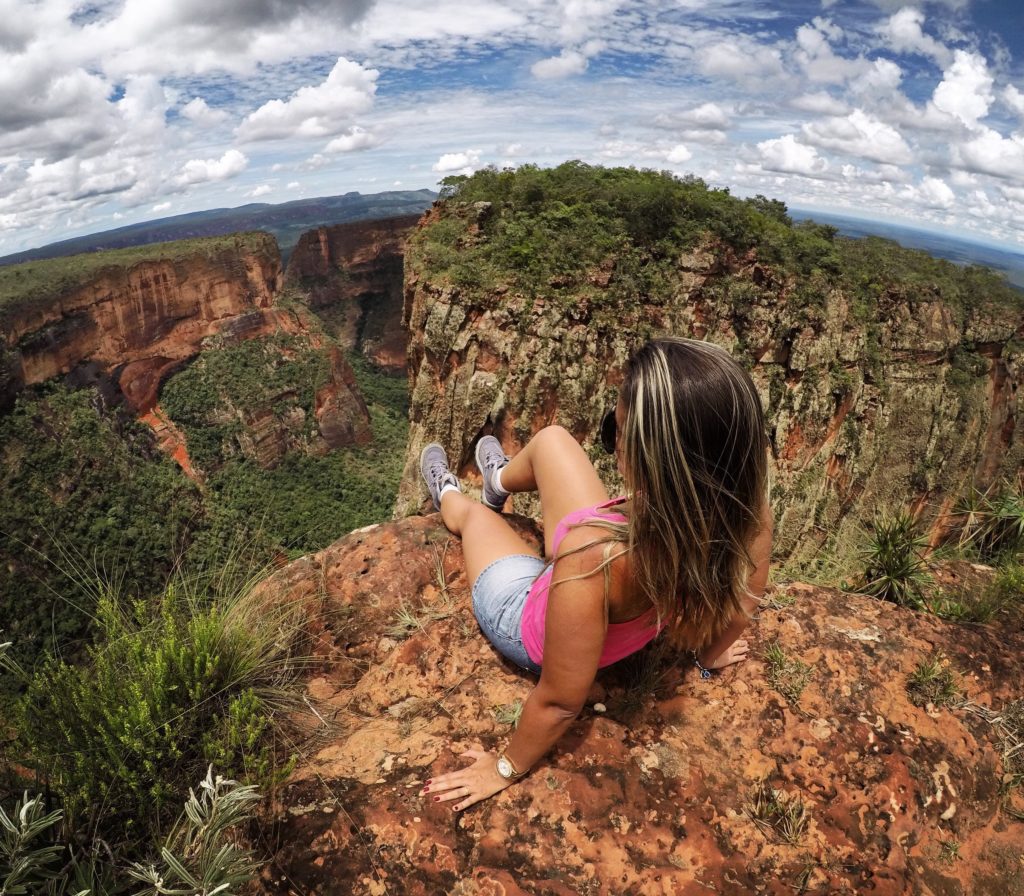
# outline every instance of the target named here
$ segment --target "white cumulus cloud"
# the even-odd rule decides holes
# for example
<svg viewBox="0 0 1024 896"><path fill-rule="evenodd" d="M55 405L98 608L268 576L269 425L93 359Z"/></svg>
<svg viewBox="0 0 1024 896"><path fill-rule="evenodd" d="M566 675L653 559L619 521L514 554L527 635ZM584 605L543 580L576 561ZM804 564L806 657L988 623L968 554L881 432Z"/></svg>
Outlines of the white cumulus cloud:
<svg viewBox="0 0 1024 896"><path fill-rule="evenodd" d="M900 165L913 162L913 153L901 134L889 125L856 108L850 115L843 117L834 117L803 125L802 132L804 140L812 145L853 156L868 159L876 162Z"/></svg>
<svg viewBox="0 0 1024 896"><path fill-rule="evenodd" d="M1006 86L1002 93L1002 98L1006 105L1021 118L1024 119L1024 93L1017 89L1014 85L1011 84Z"/></svg>
<svg viewBox="0 0 1024 896"><path fill-rule="evenodd" d="M943 180L926 175L918 186L908 185L899 192L899 197L925 207L943 209L950 208L954 205L956 197L952 189Z"/></svg>
<svg viewBox="0 0 1024 896"><path fill-rule="evenodd" d="M228 149L220 159L194 159L185 163L176 179L179 186L187 186L200 183L222 181L240 174L248 165L248 158L237 149Z"/></svg>
<svg viewBox="0 0 1024 896"><path fill-rule="evenodd" d="M762 168L766 170L812 176L823 173L828 167L827 161L819 156L815 148L798 142L792 134L787 134L781 137L763 141L757 144Z"/></svg>
<svg viewBox="0 0 1024 896"><path fill-rule="evenodd" d="M211 127L225 122L230 116L223 110L211 108L202 97L196 97L180 109L181 116L194 123L203 127Z"/></svg>
<svg viewBox="0 0 1024 896"><path fill-rule="evenodd" d="M933 59L941 65L945 66L950 62L952 55L948 47L925 33L923 29L925 18L923 11L908 5L895 13L879 27L879 31L882 37L890 48L899 53L916 53Z"/></svg>
<svg viewBox="0 0 1024 896"><path fill-rule="evenodd" d="M266 103L246 118L237 130L238 139L249 141L282 139L293 137L323 137L336 135L351 127L353 117L370 110L373 105L379 73L376 69L369 69L340 56L324 83L314 86L303 86L286 101L275 99Z"/></svg>
<svg viewBox="0 0 1024 896"><path fill-rule="evenodd" d="M975 127L979 120L985 117L994 99L993 81L984 58L978 54L957 49L952 65L945 71L942 82L936 87L931 102L935 109L952 117L968 127Z"/></svg>
<svg viewBox="0 0 1024 896"><path fill-rule="evenodd" d="M480 166L480 151L471 149L466 151L443 154L431 168L435 173L448 174L456 172L470 174Z"/></svg>
<svg viewBox="0 0 1024 896"><path fill-rule="evenodd" d="M268 184L261 184L256 187L245 195L255 198L269 194L273 192L273 188Z"/></svg>
<svg viewBox="0 0 1024 896"><path fill-rule="evenodd" d="M984 128L980 133L955 148L953 152L954 160L961 167L972 172L1008 179L1024 179L1024 134L1015 134L1008 138L989 128Z"/></svg>
<svg viewBox="0 0 1024 896"><path fill-rule="evenodd" d="M362 150L372 148L380 143L380 139L373 133L355 124L347 132L335 138L327 144L326 151L333 153L342 153Z"/></svg>
<svg viewBox="0 0 1024 896"><path fill-rule="evenodd" d="M537 61L530 68L532 74L537 78L543 80L554 80L584 73L588 66L588 59L583 53L573 50L563 49L559 55Z"/></svg>
<svg viewBox="0 0 1024 896"><path fill-rule="evenodd" d="M665 160L669 163L675 165L681 164L692 158L692 154L684 144L677 144L667 151L665 155Z"/></svg>

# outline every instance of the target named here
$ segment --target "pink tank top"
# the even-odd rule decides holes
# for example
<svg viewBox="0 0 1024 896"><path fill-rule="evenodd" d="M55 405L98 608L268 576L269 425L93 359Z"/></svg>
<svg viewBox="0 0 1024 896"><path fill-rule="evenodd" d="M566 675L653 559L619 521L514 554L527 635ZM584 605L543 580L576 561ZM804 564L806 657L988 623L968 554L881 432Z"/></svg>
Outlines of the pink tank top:
<svg viewBox="0 0 1024 896"><path fill-rule="evenodd" d="M605 667L639 650L653 639L660 630L656 623L656 613L653 607L642 615L626 622L608 624L604 646L598 664L599 668ZM553 570L553 563L535 580L525 600L522 614L521 633L523 644L530 658L538 664L542 664L548 596ZM605 508L624 503L625 498L621 497L597 505L568 513L557 525L552 540L553 555L557 556L559 546L572 525L597 517L602 517L618 522L626 522L626 517L619 513L599 513Z"/></svg>

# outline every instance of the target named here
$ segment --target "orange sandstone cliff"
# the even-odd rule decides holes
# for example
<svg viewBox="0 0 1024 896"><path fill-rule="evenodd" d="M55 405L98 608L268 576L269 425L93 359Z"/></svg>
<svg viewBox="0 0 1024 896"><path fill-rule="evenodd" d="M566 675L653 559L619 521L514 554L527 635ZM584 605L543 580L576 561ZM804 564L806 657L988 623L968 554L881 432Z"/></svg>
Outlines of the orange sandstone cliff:
<svg viewBox="0 0 1024 896"><path fill-rule="evenodd" d="M359 350L378 366L398 370L405 368L408 333L402 324L403 302L403 266L405 238L419 220L420 215L406 215L377 220L356 222L320 228L303 234L289 259L285 282L298 288L307 296L310 307L322 313L327 312L342 347Z"/></svg>
<svg viewBox="0 0 1024 896"><path fill-rule="evenodd" d="M181 254L180 244L167 244L166 257L156 245L151 258L123 265L112 263L58 294L7 308L4 319L4 351L0 353L2 404L9 404L21 388L61 377L74 384L98 383L119 392L142 420L152 426L163 449L173 456L190 476L196 478L182 434L158 407L161 383L205 350L282 332L300 337L327 354L329 381L315 394L316 437L301 439L303 448L318 452L350 444L365 444L371 437L369 416L350 367L339 350L326 345L304 307L274 305L283 280L279 251L272 236L258 232L230 241L199 242L195 251ZM271 467L296 446L295 423L270 407L289 404L285 394L260 407L241 409L224 408L224 413L237 415L241 424L240 450L262 466Z"/></svg>

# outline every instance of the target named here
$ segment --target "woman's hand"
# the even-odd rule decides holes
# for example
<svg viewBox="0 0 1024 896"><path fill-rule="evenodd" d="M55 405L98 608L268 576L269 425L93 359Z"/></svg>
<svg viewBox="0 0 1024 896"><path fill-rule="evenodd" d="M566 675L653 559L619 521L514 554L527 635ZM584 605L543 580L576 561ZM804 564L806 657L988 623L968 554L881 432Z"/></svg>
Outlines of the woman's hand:
<svg viewBox="0 0 1024 896"><path fill-rule="evenodd" d="M445 801L458 800L452 807L453 812L462 810L503 790L513 782L502 777L497 770L497 757L478 746L459 755L475 760L472 765L427 781L420 795L432 796L434 801Z"/></svg>
<svg viewBox="0 0 1024 896"><path fill-rule="evenodd" d="M744 639L737 639L719 656L707 664L707 667L713 669L719 669L729 665L743 661L747 658L748 648L748 642Z"/></svg>

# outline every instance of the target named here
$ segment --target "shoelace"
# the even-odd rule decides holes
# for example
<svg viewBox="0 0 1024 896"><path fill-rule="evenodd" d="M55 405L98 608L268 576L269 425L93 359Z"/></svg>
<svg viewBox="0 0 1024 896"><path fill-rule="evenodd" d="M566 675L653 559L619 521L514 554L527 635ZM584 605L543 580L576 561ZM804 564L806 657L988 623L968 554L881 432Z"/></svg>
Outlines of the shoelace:
<svg viewBox="0 0 1024 896"><path fill-rule="evenodd" d="M493 472L498 469L506 459L504 455L493 449L486 452L484 459L484 466L489 472Z"/></svg>
<svg viewBox="0 0 1024 896"><path fill-rule="evenodd" d="M428 473L431 478L432 484L435 488L440 484L445 475L450 473L447 466L439 462L436 462L429 468Z"/></svg>

